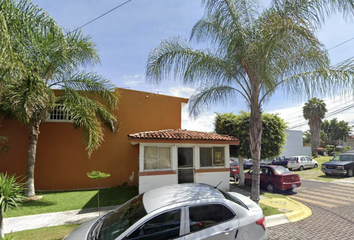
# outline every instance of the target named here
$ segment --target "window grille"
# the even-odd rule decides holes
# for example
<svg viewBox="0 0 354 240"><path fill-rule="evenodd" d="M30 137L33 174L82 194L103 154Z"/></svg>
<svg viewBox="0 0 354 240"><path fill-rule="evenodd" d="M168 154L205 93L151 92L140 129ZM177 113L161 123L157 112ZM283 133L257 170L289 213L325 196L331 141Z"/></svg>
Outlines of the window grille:
<svg viewBox="0 0 354 240"><path fill-rule="evenodd" d="M68 110L65 106L61 104L57 104L54 108L48 115L48 116L46 120L48 122L72 122L72 119L70 114Z"/></svg>

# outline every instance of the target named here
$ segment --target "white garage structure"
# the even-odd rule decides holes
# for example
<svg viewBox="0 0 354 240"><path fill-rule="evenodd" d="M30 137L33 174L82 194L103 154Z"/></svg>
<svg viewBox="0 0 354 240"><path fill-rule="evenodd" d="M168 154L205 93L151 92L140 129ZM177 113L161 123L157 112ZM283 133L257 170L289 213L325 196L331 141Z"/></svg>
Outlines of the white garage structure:
<svg viewBox="0 0 354 240"><path fill-rule="evenodd" d="M210 133L192 131L177 129L178 130L169 129L166 130L143 132L128 135L128 138L133 145L139 144L139 193L145 192L149 190L157 187L180 183L206 183L214 186L218 185L218 188L227 191L229 190L229 145L239 145L239 140L235 137Z"/></svg>

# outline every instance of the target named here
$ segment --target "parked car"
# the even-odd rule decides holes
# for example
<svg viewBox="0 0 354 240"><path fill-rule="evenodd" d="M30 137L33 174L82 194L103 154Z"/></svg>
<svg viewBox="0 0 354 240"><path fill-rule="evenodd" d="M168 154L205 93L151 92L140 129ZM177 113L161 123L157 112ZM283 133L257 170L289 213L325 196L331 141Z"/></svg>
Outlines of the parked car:
<svg viewBox="0 0 354 240"><path fill-rule="evenodd" d="M318 162L310 157L306 156L292 156L294 157L290 157L288 164L288 169L291 170L299 170L301 171L305 169L312 168L317 168L318 166Z"/></svg>
<svg viewBox="0 0 354 240"><path fill-rule="evenodd" d="M300 176L297 174L291 173L289 170L282 166L274 165L265 165L260 167L260 187L270 192L273 192L277 190L282 190L291 191L295 188L297 188L301 186ZM245 185L252 185L252 176L253 170L251 170L245 174Z"/></svg>
<svg viewBox="0 0 354 240"><path fill-rule="evenodd" d="M331 161L323 163L321 171L327 175L341 175L349 177L353 177L354 175L354 152L345 152L347 153L342 153L334 157Z"/></svg>
<svg viewBox="0 0 354 240"><path fill-rule="evenodd" d="M240 168L239 170L239 165L238 161L231 161L230 159L230 178L232 178L234 182L238 182L239 178Z"/></svg>
<svg viewBox="0 0 354 240"><path fill-rule="evenodd" d="M94 239L106 240L111 239L115 239L119 240L123 239L132 240L152 239L156 240L171 239L182 239L186 240L203 239L232 239L244 239L244 235L249 239L267 239L266 233L265 220L261 208L254 202L248 198L240 194L231 192L227 193L209 185L193 183L194 184L177 184L158 188L151 190L139 195L112 211L96 219L90 221L80 226L65 238L65 240Z"/></svg>
<svg viewBox="0 0 354 240"><path fill-rule="evenodd" d="M252 159L245 159L244 162L244 169L250 169L253 165Z"/></svg>
<svg viewBox="0 0 354 240"><path fill-rule="evenodd" d="M282 157L276 157L276 158L272 160L271 165L280 165L286 167L287 167L289 160L289 159L284 156L280 156Z"/></svg>

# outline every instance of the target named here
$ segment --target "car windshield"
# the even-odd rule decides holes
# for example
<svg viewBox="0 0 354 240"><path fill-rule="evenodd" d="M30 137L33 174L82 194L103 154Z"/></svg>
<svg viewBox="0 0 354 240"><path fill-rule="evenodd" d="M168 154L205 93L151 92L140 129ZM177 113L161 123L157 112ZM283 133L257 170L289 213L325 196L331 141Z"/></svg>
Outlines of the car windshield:
<svg viewBox="0 0 354 240"><path fill-rule="evenodd" d="M290 160L290 162L293 162L298 160L298 157L291 157Z"/></svg>
<svg viewBox="0 0 354 240"><path fill-rule="evenodd" d="M143 194L141 194L126 203L113 212L110 216L105 219L103 223L101 229L100 227L99 239L104 240L109 240L117 238L121 234L132 225L143 217L147 215L147 213L144 207L142 199L143 199Z"/></svg>
<svg viewBox="0 0 354 240"><path fill-rule="evenodd" d="M237 162L230 162L230 166L238 166L240 164Z"/></svg>
<svg viewBox="0 0 354 240"><path fill-rule="evenodd" d="M332 160L333 161L354 161L354 155L339 155L335 156Z"/></svg>
<svg viewBox="0 0 354 240"><path fill-rule="evenodd" d="M290 172L287 168L281 167L277 167L273 168L276 173L278 174L289 173Z"/></svg>

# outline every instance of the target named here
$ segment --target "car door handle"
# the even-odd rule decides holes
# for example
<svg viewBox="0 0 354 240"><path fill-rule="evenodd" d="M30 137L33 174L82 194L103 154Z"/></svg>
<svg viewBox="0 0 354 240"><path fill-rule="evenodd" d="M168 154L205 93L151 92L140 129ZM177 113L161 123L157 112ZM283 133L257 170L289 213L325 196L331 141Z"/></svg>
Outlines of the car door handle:
<svg viewBox="0 0 354 240"><path fill-rule="evenodd" d="M230 234L234 229L235 231L235 228L229 228L225 229L223 233L226 235Z"/></svg>

